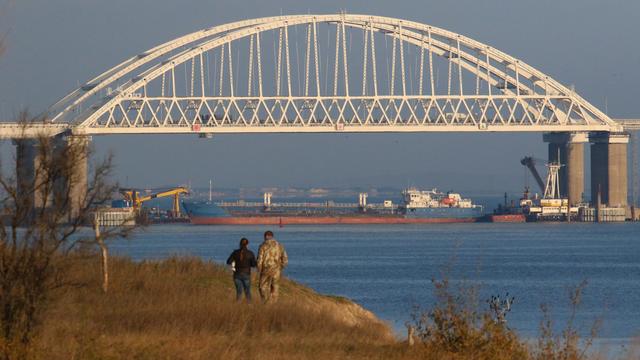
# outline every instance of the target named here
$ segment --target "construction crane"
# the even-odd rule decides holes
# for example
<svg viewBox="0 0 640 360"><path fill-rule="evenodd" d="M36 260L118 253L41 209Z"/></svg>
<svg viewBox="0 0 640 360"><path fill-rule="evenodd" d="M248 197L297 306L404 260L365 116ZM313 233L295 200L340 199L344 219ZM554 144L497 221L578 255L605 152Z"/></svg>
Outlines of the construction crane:
<svg viewBox="0 0 640 360"><path fill-rule="evenodd" d="M526 166L529 169L538 185L543 193L545 193L546 188L545 184L542 179L535 166L536 165L536 161L533 157L527 156L520 160L522 165Z"/></svg>
<svg viewBox="0 0 640 360"><path fill-rule="evenodd" d="M179 198L180 194L188 194L189 192L187 188L183 187L176 187L171 189L147 195L141 196L139 190L129 189L120 189L120 192L123 196L126 201L131 203L135 211L139 211L142 205L142 203L149 200L171 196L173 196L173 204L172 209L174 217L180 217L180 203Z"/></svg>

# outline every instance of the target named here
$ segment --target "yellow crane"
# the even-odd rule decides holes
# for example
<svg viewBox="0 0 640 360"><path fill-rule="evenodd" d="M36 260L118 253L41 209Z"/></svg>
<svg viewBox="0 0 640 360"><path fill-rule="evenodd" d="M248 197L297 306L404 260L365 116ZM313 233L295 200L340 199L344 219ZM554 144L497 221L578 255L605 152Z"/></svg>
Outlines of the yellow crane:
<svg viewBox="0 0 640 360"><path fill-rule="evenodd" d="M141 196L139 191L132 189L120 189L120 192L123 196L125 200L131 203L135 211L139 211L141 207L143 202L153 199L166 197L173 196L173 217L180 217L180 203L179 198L180 194L188 194L189 192L187 188L183 187L176 187L168 190Z"/></svg>

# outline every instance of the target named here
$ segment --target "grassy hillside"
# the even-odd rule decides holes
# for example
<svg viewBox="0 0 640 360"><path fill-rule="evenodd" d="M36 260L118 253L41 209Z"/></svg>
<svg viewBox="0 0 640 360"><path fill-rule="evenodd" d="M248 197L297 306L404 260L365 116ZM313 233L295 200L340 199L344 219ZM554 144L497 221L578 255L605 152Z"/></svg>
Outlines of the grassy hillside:
<svg viewBox="0 0 640 360"><path fill-rule="evenodd" d="M253 304L235 303L235 293L229 272L219 265L190 258L175 258L164 261L135 263L125 258L112 259L111 288L106 296L100 290L100 270L97 259L87 259L78 264L73 271L75 286L57 295L52 309L47 315L33 355L46 359L97 358L174 359L179 358L226 359L246 359L355 358L390 357L399 345L394 339L389 328L367 311L345 299L320 295L305 287L288 280L283 280L281 302L267 306L260 304L256 288Z"/></svg>
<svg viewBox="0 0 640 360"><path fill-rule="evenodd" d="M416 345L410 348L405 341L394 338L391 329L372 314L347 299L319 294L290 280L283 279L281 300L276 304L266 306L260 303L257 290L252 304L236 303L230 272L224 267L195 258L173 258L162 261L134 262L123 257L111 260L111 286L108 294L103 294L100 287L99 259L91 256L77 261L71 271L72 284L59 291L52 300L30 355L39 359L389 359L560 360L596 359L601 357L584 351L584 343L572 328L568 328L561 334L554 334L543 323L540 340L526 342L510 329L494 321L489 313L478 308L479 303L471 293L451 288L446 280L434 283L438 301L416 318ZM628 354L624 358L637 358Z"/></svg>

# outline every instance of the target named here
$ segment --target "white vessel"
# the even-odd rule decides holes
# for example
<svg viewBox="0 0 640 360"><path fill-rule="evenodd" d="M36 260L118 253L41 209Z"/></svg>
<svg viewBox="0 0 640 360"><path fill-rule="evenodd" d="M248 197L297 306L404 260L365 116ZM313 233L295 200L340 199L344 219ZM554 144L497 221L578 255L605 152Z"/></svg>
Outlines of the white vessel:
<svg viewBox="0 0 640 360"><path fill-rule="evenodd" d="M413 208L439 208L444 207L469 208L480 207L482 206L473 204L472 200L467 198L462 198L461 194L452 192L444 193L440 192L436 189L424 191L413 188L408 188L402 192L404 203L404 207L408 209Z"/></svg>

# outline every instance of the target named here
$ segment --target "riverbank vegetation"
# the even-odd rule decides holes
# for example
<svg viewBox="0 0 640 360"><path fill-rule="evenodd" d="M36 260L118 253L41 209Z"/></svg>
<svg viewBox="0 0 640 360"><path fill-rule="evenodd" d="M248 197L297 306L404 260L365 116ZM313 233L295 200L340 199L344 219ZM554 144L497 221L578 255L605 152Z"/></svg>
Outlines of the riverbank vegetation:
<svg viewBox="0 0 640 360"><path fill-rule="evenodd" d="M253 304L236 303L230 272L220 265L195 258L172 258L162 261L135 262L125 258L112 258L111 285L106 295L101 289L101 271L99 257L78 255L68 273L71 286L54 293L27 356L38 359L340 359L505 359L559 360L596 359L595 355L588 355L576 332L571 331L556 335L549 331L536 343L526 342L502 323L496 321L492 314L474 305L474 295L453 288L446 281L434 282L439 303L416 312L413 324L416 330L415 344L409 347L405 339L398 339L387 325L375 318L372 314L344 298L320 295L305 287L283 278L281 299L278 303L267 306L260 304L256 290Z"/></svg>
<svg viewBox="0 0 640 360"><path fill-rule="evenodd" d="M96 258L78 260L77 267L70 272L74 282L79 285L57 294L57 300L46 316L32 355L46 359L95 358L177 359L265 359L340 358L350 357L365 358L385 356L392 357L396 342L389 328L370 313L343 298L322 296L307 288L285 279L282 284L280 302L267 306L260 304L257 291L252 304L236 303L231 277L227 269L213 263L193 258L174 258L163 261L137 263L121 258L111 259L111 287L106 295L100 289L100 266Z"/></svg>
<svg viewBox="0 0 640 360"><path fill-rule="evenodd" d="M31 118L25 110L18 116L24 132L20 138L14 140L16 147L15 162L13 166L0 166L0 359L15 358L21 359L33 348L34 338L55 299L56 292L73 288L75 283L70 279L70 268L77 267L78 247L92 248L114 237L125 237L134 229L130 227L117 227L105 229L99 237L84 230L86 225L93 223L95 208L109 202L117 186L109 180L112 168L111 157L91 162L91 172L86 169L91 153L86 141L76 138L49 138L43 135L33 138L27 136L31 125L44 122L44 118ZM104 279L108 278L105 266Z"/></svg>

